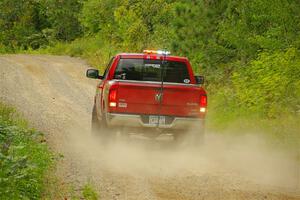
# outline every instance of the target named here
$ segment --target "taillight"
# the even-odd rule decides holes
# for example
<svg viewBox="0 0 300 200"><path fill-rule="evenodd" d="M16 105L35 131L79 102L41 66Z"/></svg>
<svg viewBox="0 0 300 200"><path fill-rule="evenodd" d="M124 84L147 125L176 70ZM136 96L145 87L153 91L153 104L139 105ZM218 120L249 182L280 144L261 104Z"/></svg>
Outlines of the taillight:
<svg viewBox="0 0 300 200"><path fill-rule="evenodd" d="M205 113L206 112L207 102L207 96L205 95L201 95L200 98L200 104L199 102L200 107L200 111L201 113Z"/></svg>
<svg viewBox="0 0 300 200"><path fill-rule="evenodd" d="M116 107L117 105L117 89L111 89L109 92L109 107Z"/></svg>

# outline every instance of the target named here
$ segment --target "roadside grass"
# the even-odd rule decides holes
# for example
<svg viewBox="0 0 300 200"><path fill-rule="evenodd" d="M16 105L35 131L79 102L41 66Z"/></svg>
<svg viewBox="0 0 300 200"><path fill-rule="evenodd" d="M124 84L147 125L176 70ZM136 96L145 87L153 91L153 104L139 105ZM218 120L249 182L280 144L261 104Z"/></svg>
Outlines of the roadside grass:
<svg viewBox="0 0 300 200"><path fill-rule="evenodd" d="M0 199L41 199L46 186L44 182L44 179L49 169L54 163L54 156L49 149L43 138L43 134L35 130L28 128L27 122L18 115L13 108L3 105L5 104L0 103L0 177Z"/></svg>
<svg viewBox="0 0 300 200"><path fill-rule="evenodd" d="M92 184L91 183L87 183L86 186L85 184L82 190L82 196L83 196L85 200L97 200L99 199L99 195Z"/></svg>
<svg viewBox="0 0 300 200"><path fill-rule="evenodd" d="M99 199L99 196L91 183L84 184L78 193L72 184L66 182L63 178L56 175L58 161L62 157L52 153L45 141L44 136L41 132L29 128L28 122L20 116L13 107L8 106L0 102L0 200L9 200L28 199L33 200L42 199L46 200L59 199L76 199L95 200Z"/></svg>

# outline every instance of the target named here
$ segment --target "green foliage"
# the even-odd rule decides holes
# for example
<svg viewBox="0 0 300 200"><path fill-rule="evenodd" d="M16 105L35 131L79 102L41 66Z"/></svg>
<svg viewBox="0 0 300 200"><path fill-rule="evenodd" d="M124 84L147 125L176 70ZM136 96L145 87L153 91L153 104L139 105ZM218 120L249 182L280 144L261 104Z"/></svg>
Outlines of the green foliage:
<svg viewBox="0 0 300 200"><path fill-rule="evenodd" d="M96 36L92 37L86 37L78 39L77 39L71 43L56 43L54 46L43 49L39 49L38 51L34 51L33 53L49 53L59 55L66 55L81 57L85 59L92 65L104 71L105 68L111 57L111 56L115 55L118 51L118 49L117 48L113 48L109 43L105 42L101 36Z"/></svg>
<svg viewBox="0 0 300 200"><path fill-rule="evenodd" d="M234 90L237 106L241 109L247 110L248 112L259 113L265 118L277 118L289 114L295 114L299 110L300 100L300 52L294 48L290 48L285 52L280 51L272 53L261 53L257 59L248 64L250 65L235 72L232 77Z"/></svg>
<svg viewBox="0 0 300 200"><path fill-rule="evenodd" d="M293 41L298 38L297 33L299 30L299 19L294 19L298 14L294 12L299 12L299 1L286 1L274 0L270 1L264 0L248 0L242 2L232 1L227 8L225 14L225 19L218 25L217 35L219 36L221 45L229 49L234 51L234 55L233 59L241 60L245 62L254 58L260 50L268 50L285 49L295 42Z"/></svg>
<svg viewBox="0 0 300 200"><path fill-rule="evenodd" d="M15 120L17 117L13 109L0 104L0 199L41 199L44 185L44 177L45 173L51 164L52 162L52 157L46 145L38 142L42 135L39 132L26 128L26 125L21 119Z"/></svg>
<svg viewBox="0 0 300 200"><path fill-rule="evenodd" d="M104 40L107 40L112 45L128 51L140 51L147 47L155 47L159 46L163 48L168 46L172 31L169 25L172 18L172 5L166 1L162 0L152 0L143 1L139 0L134 2L126 0L102 1L89 0L84 3L81 18L82 23L86 29L86 34L100 34Z"/></svg>
<svg viewBox="0 0 300 200"><path fill-rule="evenodd" d="M50 29L52 34L53 34L54 38L60 41L71 41L82 35L81 34L81 25L78 18L82 5L82 0L63 1L59 0L41 0L39 5L43 7L44 14L47 18L47 23L49 24L48 28Z"/></svg>
<svg viewBox="0 0 300 200"><path fill-rule="evenodd" d="M186 56L188 55L191 60L194 64L203 64L205 68L213 67L217 67L213 64L220 63L223 61L224 55L230 56L229 52L225 52L223 47L219 46L217 37L216 32L218 25L221 21L227 5L229 1L207 1L198 0L190 2L184 1L179 1L174 4L175 15L172 21L172 24L175 30L175 38L171 41L172 45L172 50L176 52L177 54Z"/></svg>
<svg viewBox="0 0 300 200"><path fill-rule="evenodd" d="M134 2L126 0L122 0L119 7L114 12L115 17L115 21L117 25L116 33L119 39L120 46L124 49L131 51L141 51L147 47L156 47L165 48L169 41L166 39L169 39L172 32L169 26L171 21L172 13L172 5L163 0L145 0L147 1L138 0Z"/></svg>
<svg viewBox="0 0 300 200"><path fill-rule="evenodd" d="M85 28L85 32L92 34L98 33L98 32L102 31L102 35L104 32L108 38L111 33L113 33L114 23L114 10L117 8L118 0L101 0L103 1L95 0L89 0L84 2L80 17L80 20L82 24Z"/></svg>
<svg viewBox="0 0 300 200"><path fill-rule="evenodd" d="M95 190L91 184L86 184L83 189L82 194L85 200L97 200L99 199L99 195L98 194Z"/></svg>
<svg viewBox="0 0 300 200"><path fill-rule="evenodd" d="M81 8L81 1L39 0L30 0L26 1L14 0L0 0L0 47L5 46L7 52L15 52L20 50L35 49L46 47L57 40L62 41L70 41L81 35L81 26L78 19L78 13Z"/></svg>
<svg viewBox="0 0 300 200"><path fill-rule="evenodd" d="M300 51L294 48L290 48L285 51L265 52L261 52L257 58L248 63L248 65L241 67L232 73L230 88L226 85L219 88L210 100L209 123L209 127L225 129L224 128L230 126L243 130L265 130L266 133L273 133L269 136L280 145L293 146L299 146L300 142L299 131L300 127L299 123L300 117Z"/></svg>
<svg viewBox="0 0 300 200"><path fill-rule="evenodd" d="M2 0L0 3L0 43L3 45L8 47L12 49L19 48L26 48L30 45L31 41L29 37L33 34L36 34L35 26L37 25L36 18L35 18L37 14L35 9L36 3L32 0L28 1L8 0Z"/></svg>

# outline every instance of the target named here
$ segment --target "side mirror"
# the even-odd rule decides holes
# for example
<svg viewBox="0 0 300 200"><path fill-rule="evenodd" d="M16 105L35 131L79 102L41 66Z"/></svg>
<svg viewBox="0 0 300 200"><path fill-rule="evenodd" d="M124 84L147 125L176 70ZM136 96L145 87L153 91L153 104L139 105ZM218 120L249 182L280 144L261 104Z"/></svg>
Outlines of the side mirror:
<svg viewBox="0 0 300 200"><path fill-rule="evenodd" d="M86 73L86 75L88 78L99 79L103 79L103 76L99 76L99 70L93 69L88 69Z"/></svg>
<svg viewBox="0 0 300 200"><path fill-rule="evenodd" d="M204 84L204 76L195 76L196 84Z"/></svg>

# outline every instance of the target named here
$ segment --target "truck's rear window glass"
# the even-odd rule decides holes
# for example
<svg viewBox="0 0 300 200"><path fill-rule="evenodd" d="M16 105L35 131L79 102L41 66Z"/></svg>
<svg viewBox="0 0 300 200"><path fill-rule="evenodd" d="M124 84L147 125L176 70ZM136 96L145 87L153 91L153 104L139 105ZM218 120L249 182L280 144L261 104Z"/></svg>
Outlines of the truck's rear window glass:
<svg viewBox="0 0 300 200"><path fill-rule="evenodd" d="M161 81L161 71L162 65L160 60L133 59L120 59L119 63L115 72L114 78L117 79L127 80L150 81ZM164 65L164 82L185 83L190 83L190 79L187 67L184 62L168 61Z"/></svg>

